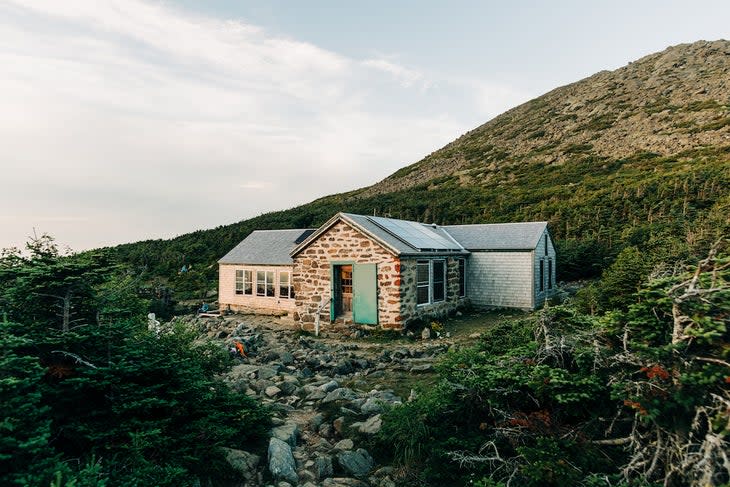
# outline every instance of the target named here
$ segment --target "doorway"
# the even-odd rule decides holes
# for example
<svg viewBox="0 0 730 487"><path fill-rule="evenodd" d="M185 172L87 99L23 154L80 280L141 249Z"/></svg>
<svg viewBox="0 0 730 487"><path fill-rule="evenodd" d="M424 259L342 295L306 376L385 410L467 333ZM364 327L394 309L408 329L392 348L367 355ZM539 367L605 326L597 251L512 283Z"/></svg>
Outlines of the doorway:
<svg viewBox="0 0 730 487"><path fill-rule="evenodd" d="M341 265L335 267L336 274L335 278L336 286L335 293L336 299L335 303L336 313L336 317L348 318L352 317L353 283L353 265Z"/></svg>

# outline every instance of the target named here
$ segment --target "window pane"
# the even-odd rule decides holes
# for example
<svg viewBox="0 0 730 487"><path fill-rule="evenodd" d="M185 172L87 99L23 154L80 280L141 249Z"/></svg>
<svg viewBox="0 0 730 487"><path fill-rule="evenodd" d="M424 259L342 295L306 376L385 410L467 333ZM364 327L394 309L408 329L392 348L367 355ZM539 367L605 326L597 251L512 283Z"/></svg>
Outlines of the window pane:
<svg viewBox="0 0 730 487"><path fill-rule="evenodd" d="M241 270L236 270L235 273L235 294L243 294L243 271Z"/></svg>
<svg viewBox="0 0 730 487"><path fill-rule="evenodd" d="M266 271L266 296L269 297L274 297L275 295L274 280L274 271Z"/></svg>
<svg viewBox="0 0 730 487"><path fill-rule="evenodd" d="M244 273L244 294L248 295L252 295L253 293L252 272L254 271L249 270L245 270Z"/></svg>
<svg viewBox="0 0 730 487"><path fill-rule="evenodd" d="M266 291L265 276L265 272L263 271L257 271L257 284L256 282L257 294L259 296L265 296Z"/></svg>
<svg viewBox="0 0 730 487"><path fill-rule="evenodd" d="M433 286L433 296L432 298L434 302L439 301L443 301L445 297L445 260L434 260L432 264L432 270L433 274L432 278Z"/></svg>
<svg viewBox="0 0 730 487"><path fill-rule="evenodd" d="M424 284L428 284L429 280L429 265L428 261L417 261L417 284L420 285Z"/></svg>
<svg viewBox="0 0 730 487"><path fill-rule="evenodd" d="M418 286L417 289L417 304L427 304L429 301L429 289L427 285L425 286Z"/></svg>
<svg viewBox="0 0 730 487"><path fill-rule="evenodd" d="M289 291L290 287L289 282L289 272L280 272L279 277L279 296L282 298L289 298Z"/></svg>
<svg viewBox="0 0 730 487"><path fill-rule="evenodd" d="M539 273L539 289L541 292L544 291L544 260L540 260Z"/></svg>

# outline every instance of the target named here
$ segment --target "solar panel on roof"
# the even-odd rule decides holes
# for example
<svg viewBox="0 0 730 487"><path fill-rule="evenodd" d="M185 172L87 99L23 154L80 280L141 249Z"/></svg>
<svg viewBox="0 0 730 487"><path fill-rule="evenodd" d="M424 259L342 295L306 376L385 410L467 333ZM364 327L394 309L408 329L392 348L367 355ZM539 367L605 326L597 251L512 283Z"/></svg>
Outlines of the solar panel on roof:
<svg viewBox="0 0 730 487"><path fill-rule="evenodd" d="M401 220L397 220L379 217L368 217L371 221L387 231L396 237L406 242L415 248L419 249L450 250L455 249L455 244L433 231L425 225L420 223Z"/></svg>

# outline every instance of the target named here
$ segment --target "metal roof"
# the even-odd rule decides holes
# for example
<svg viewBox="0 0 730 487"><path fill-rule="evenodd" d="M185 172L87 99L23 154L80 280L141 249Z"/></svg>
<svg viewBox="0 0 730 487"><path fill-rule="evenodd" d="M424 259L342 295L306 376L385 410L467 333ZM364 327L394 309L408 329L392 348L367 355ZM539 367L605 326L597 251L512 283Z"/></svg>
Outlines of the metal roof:
<svg viewBox="0 0 730 487"><path fill-rule="evenodd" d="M294 248L315 230L309 229L289 229L285 230L258 230L254 231L217 262L224 264L284 265L292 265L293 261L290 254Z"/></svg>
<svg viewBox="0 0 730 487"><path fill-rule="evenodd" d="M537 222L508 223L488 224L456 225L442 226L446 231L466 249L470 251L483 250L534 250L547 226L547 221Z"/></svg>
<svg viewBox="0 0 730 487"><path fill-rule="evenodd" d="M381 217L343 214L355 221L368 230L372 235L381 240L389 242L398 249L400 253L454 251L463 251L462 247L437 226L410 221Z"/></svg>

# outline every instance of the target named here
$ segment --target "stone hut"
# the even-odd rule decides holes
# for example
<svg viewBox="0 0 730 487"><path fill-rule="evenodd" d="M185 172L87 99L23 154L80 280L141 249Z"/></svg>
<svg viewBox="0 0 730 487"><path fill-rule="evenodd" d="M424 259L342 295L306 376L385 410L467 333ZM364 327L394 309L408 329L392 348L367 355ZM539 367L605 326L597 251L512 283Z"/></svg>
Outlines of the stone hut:
<svg viewBox="0 0 730 487"><path fill-rule="evenodd" d="M476 306L533 309L541 305L554 292L556 268L555 250L545 222L442 226L380 217L338 213L317 230L256 231L220 260L220 284L219 303L229 309L287 313L302 326L311 328L317 319L322 323L377 325L384 328L399 329L412 320L443 316L468 302Z"/></svg>

